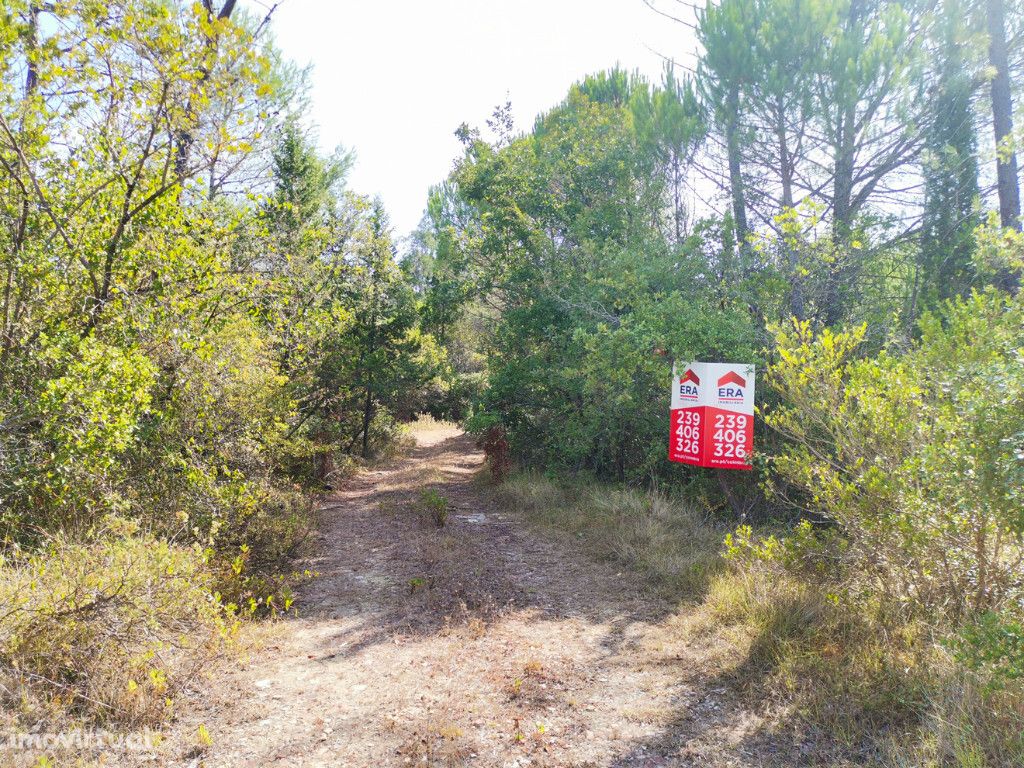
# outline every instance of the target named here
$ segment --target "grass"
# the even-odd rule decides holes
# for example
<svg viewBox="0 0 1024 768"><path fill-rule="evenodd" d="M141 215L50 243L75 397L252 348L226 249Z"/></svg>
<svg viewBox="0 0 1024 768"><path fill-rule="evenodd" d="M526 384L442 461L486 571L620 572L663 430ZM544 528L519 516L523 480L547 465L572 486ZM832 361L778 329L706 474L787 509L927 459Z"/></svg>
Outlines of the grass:
<svg viewBox="0 0 1024 768"><path fill-rule="evenodd" d="M573 533L592 557L617 562L643 575L666 598L681 601L676 623L683 632L706 642L720 658L724 676L754 704L775 700L794 722L776 724L780 729L802 731L797 722L812 726L846 760L912 768L981 768L1024 764L1024 686L1019 679L995 688L957 663L943 643L952 627L915 618L904 607L887 605L870 593L850 590L836 573L774 555L762 544L770 531L753 532L754 542L746 557L723 559L725 528L695 504L663 494L579 481L557 482L537 473L520 473L494 489L500 503L524 512L532 523ZM804 545L822 546L821 540L803 535Z"/></svg>
<svg viewBox="0 0 1024 768"><path fill-rule="evenodd" d="M157 725L171 716L175 696L198 677L234 637L236 620L213 596L215 578L200 547L177 547L140 531L123 521L112 521L94 540L83 543L54 539L47 551L0 565L0 692L0 706L20 722L63 726L72 723L135 727Z"/></svg>
<svg viewBox="0 0 1024 768"><path fill-rule="evenodd" d="M448 499L434 488L427 488L420 491L419 498L419 505L425 512L436 528L443 528L446 524L450 513L449 508Z"/></svg>
<svg viewBox="0 0 1024 768"><path fill-rule="evenodd" d="M730 630L736 660L729 675L756 698L775 696L785 698L798 718L817 727L854 758L895 766L1024 766L1024 690L1018 681L991 687L991 679L964 669L947 649L946 639L956 630L952 624L934 618L929 621L902 606L886 602L873 592L855 592L825 570L804 571L770 558L736 560L710 582L707 597L695 613L690 625L711 636L722 636Z"/></svg>
<svg viewBox="0 0 1024 768"><path fill-rule="evenodd" d="M631 568L645 576L670 598L699 597L707 586L711 575L723 568L719 552L725 531L714 524L709 516L692 505L665 495L632 489L590 484L559 484L539 474L523 473L512 477L494 490L502 503L523 511L533 523L575 533L589 553L596 558L616 562Z"/></svg>
<svg viewBox="0 0 1024 768"><path fill-rule="evenodd" d="M415 419L407 425L409 431L415 433L458 430L460 428L457 423L436 418L430 414L422 413L417 415Z"/></svg>

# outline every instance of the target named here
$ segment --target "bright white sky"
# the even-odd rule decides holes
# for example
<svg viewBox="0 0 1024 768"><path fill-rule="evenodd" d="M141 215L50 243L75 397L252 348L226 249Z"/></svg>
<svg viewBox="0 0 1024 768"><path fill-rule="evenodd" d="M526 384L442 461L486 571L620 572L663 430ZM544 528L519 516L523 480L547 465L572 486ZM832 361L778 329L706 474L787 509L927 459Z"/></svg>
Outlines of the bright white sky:
<svg viewBox="0 0 1024 768"><path fill-rule="evenodd" d="M318 126L322 147L327 151L340 144L356 151L357 159L349 184L358 193L381 196L391 216L396 235L404 236L417 225L425 208L428 188L446 177L461 148L453 133L462 121L483 129L494 107L511 99L517 132L530 128L536 115L562 101L570 85L585 75L617 64L659 80L663 69L662 53L692 67L695 46L691 29L659 16L638 0L317 0L284 0L273 15L276 38L285 55L301 64L313 64L311 121ZM675 0L662 0L659 7L679 13L687 10Z"/></svg>

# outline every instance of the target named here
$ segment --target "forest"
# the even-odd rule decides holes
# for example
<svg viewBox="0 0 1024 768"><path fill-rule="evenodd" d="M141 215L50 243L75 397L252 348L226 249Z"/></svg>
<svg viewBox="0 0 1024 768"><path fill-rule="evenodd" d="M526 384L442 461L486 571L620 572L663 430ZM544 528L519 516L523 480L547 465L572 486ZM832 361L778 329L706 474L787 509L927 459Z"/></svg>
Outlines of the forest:
<svg viewBox="0 0 1024 768"><path fill-rule="evenodd" d="M449 175L431 189L420 226L401 239L381 202L349 186L352 151L324 152L308 115L310 71L289 61L274 42L272 9L214 0L4 0L0 28L0 732L99 726L125 732L162 728L184 716L205 668L230 662L256 627L288 622L320 575L302 559L329 497L363 472L410 451L409 423L418 418L461 425L487 455L477 481L490 503L523 513L531 537L577 536L583 551L638 576L700 625L695 636L742 645L745 662L728 680L738 697L788 706L787 728L827 735L830 746L806 765L1024 766L1024 251L1018 158L1024 135L1024 4L1009 0L713 0L693 11L699 56L690 70L669 61L659 82L619 67L586 74L524 131L501 102L483 126L452 126L462 147ZM698 469L667 461L672 361L748 362L758 366L753 471ZM19 754L25 765L94 765L86 758ZM683 2L652 7L666 25L688 26ZM446 523L445 498L423 491L439 529ZM197 757L212 738L201 724Z"/></svg>

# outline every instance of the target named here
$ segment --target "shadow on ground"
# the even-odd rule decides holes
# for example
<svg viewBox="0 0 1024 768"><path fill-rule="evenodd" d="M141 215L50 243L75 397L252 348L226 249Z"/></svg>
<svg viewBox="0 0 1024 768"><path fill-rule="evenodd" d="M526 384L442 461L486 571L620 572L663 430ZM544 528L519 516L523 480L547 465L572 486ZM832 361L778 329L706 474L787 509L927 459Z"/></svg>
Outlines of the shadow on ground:
<svg viewBox="0 0 1024 768"><path fill-rule="evenodd" d="M290 712L306 724L291 735L288 752L275 745L264 765L284 755L303 755L296 765L317 765L311 755L326 755L345 764L668 766L672 765L773 766L852 764L818 735L801 732L783 716L763 717L766 706L737 693L736 678L755 679L761 671L741 668L745 661L681 636L673 622L680 608L665 601L636 575L587 557L573 536L529 527L518 512L500 507L477 479L484 459L470 437L447 430L420 436L421 443L404 457L360 474L326 501L314 556L302 565L321 574L301 591L290 653L277 661L278 679L302 700ZM418 496L428 486L446 497L451 515L443 529L431 525ZM339 706L354 723L325 736L318 714ZM275 718L275 704L257 726Z"/></svg>

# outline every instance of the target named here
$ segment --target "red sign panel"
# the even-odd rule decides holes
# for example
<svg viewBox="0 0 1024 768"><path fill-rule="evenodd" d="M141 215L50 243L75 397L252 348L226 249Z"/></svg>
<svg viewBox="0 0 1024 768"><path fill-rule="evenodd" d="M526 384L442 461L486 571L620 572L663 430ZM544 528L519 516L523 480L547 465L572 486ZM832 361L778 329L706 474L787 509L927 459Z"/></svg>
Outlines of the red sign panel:
<svg viewBox="0 0 1024 768"><path fill-rule="evenodd" d="M694 362L674 365L673 379L669 457L671 461L706 467L740 469L751 469L750 458L753 448L754 404L754 365Z"/></svg>

